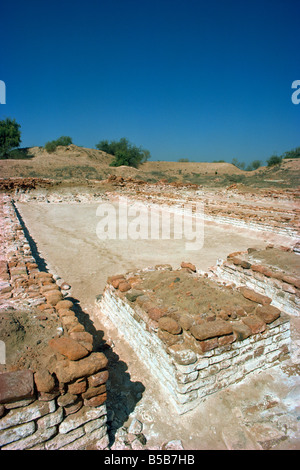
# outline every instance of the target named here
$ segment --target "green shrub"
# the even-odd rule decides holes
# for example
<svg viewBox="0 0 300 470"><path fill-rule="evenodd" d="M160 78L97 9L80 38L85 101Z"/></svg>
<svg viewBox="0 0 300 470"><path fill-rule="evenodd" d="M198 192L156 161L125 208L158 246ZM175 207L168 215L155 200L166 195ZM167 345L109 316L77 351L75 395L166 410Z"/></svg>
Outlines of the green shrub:
<svg viewBox="0 0 300 470"><path fill-rule="evenodd" d="M57 146L67 146L72 144L72 138L68 136L60 136L55 142Z"/></svg>
<svg viewBox="0 0 300 470"><path fill-rule="evenodd" d="M300 147L298 147L292 150L288 151L286 151L282 156L282 158L286 159L290 158L294 159L296 158L300 158Z"/></svg>
<svg viewBox="0 0 300 470"><path fill-rule="evenodd" d="M57 139L52 141L47 142L45 145L45 149L48 153L52 153L56 151L57 146L67 146L72 144L72 138L68 136L62 136Z"/></svg>
<svg viewBox="0 0 300 470"><path fill-rule="evenodd" d="M151 157L149 151L136 146L132 144L125 138L122 138L118 141L114 141L108 142L107 140L103 140L96 144L96 148L114 156L114 160L109 165L117 167L122 165L131 166L137 168L141 164L147 161Z"/></svg>
<svg viewBox="0 0 300 470"><path fill-rule="evenodd" d="M33 155L29 153L27 148L18 149L20 148L16 149L13 149L8 152L6 158L20 160L28 159L32 159L34 157Z"/></svg>
<svg viewBox="0 0 300 470"><path fill-rule="evenodd" d="M55 141L50 141L45 144L45 150L49 153L53 153L56 149L57 145L56 145Z"/></svg>

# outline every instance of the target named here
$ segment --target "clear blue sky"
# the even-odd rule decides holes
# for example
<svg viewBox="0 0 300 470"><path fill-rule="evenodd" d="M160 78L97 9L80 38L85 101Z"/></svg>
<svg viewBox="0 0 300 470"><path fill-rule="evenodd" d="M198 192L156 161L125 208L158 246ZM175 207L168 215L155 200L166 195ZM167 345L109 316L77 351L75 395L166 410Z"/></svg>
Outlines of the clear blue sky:
<svg viewBox="0 0 300 470"><path fill-rule="evenodd" d="M235 158L246 163L256 159L266 160L272 153L280 153L300 145L300 105L294 105L291 100L293 80L300 80L300 0L207 1L197 0L76 0L68 1L16 0L2 2L0 14L0 79L6 83L6 105L0 105L0 118L13 117L21 124L22 146L44 145L46 141L65 135L71 136L75 144L93 148L99 140L126 137L133 143L150 150L153 160L177 160L184 157L194 161L231 160Z"/></svg>

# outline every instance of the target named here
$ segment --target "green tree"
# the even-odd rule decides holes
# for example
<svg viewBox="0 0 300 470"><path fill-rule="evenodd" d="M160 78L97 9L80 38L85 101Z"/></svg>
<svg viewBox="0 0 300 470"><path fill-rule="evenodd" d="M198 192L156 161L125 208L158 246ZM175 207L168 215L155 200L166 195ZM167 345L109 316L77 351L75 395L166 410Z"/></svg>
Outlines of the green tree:
<svg viewBox="0 0 300 470"><path fill-rule="evenodd" d="M118 141L114 141L108 142L108 140L103 140L96 144L96 148L114 156L114 160L111 162L110 166L122 166L120 165L131 166L137 168L141 164L147 161L151 156L149 150L144 149L136 146L130 143L127 139L123 137Z"/></svg>
<svg viewBox="0 0 300 470"><path fill-rule="evenodd" d="M7 118L4 120L0 121L0 158L9 158L9 152L13 149L19 147L21 141L21 137L20 124L17 123L15 119Z"/></svg>
<svg viewBox="0 0 300 470"><path fill-rule="evenodd" d="M246 171L250 171L258 169L261 165L262 164L260 160L254 160L253 162L249 164L246 168Z"/></svg>
<svg viewBox="0 0 300 470"><path fill-rule="evenodd" d="M60 136L55 142L57 146L67 146L72 144L72 138L68 136Z"/></svg>
<svg viewBox="0 0 300 470"><path fill-rule="evenodd" d="M272 155L267 161L267 166L269 167L277 165L281 163L282 162L282 158L281 157L276 155Z"/></svg>
<svg viewBox="0 0 300 470"><path fill-rule="evenodd" d="M262 164L263 163L259 160L254 160L252 163L252 167L254 170L259 168Z"/></svg>
<svg viewBox="0 0 300 470"><path fill-rule="evenodd" d="M298 147L289 151L286 151L282 156L282 158L286 159L291 158L300 158L300 147Z"/></svg>

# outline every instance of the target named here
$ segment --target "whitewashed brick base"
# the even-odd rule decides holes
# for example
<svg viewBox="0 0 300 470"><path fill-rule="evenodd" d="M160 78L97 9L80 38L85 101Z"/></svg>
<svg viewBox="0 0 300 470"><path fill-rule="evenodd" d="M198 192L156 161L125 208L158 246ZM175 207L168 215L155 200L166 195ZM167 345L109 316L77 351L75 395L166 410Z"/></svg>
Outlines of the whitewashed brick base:
<svg viewBox="0 0 300 470"><path fill-rule="evenodd" d="M254 371L259 371L277 364L282 360L289 350L290 336L289 316L283 314L275 321L267 326L266 330L260 334L253 335L242 341L236 341L230 344L199 355L192 351L182 351L180 355L164 344L158 337L155 330L150 330L143 319L144 312L135 304L134 310L128 301L118 296L114 288L108 284L101 299L98 303L99 315L104 315L112 321L124 338L132 347L138 357L142 359L155 379L158 380L165 392L179 414L184 413L195 408L205 397L241 380L248 374Z"/></svg>

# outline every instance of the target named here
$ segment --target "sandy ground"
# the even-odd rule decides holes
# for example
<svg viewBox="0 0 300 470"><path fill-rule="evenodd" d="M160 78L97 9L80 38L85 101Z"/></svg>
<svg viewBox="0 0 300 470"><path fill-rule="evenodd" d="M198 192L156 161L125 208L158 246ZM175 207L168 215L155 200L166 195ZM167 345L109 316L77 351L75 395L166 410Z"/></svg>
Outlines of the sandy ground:
<svg viewBox="0 0 300 470"><path fill-rule="evenodd" d="M97 214L98 204L78 204L74 205L41 203L37 204L18 203L18 208L31 236L36 243L41 256L46 260L52 272L57 274L72 285L72 291L84 307L94 306L95 297L102 293L108 276L165 263L171 264L173 268L179 268L182 261L191 261L199 270L206 270L211 266L215 265L218 258L225 259L228 254L234 251L245 250L249 247L265 247L267 242L272 241L274 237L256 231L223 225L205 224L204 231L204 246L196 251L190 251L186 249L187 238L166 240L133 240L129 238L125 240L100 240L96 234L97 224L102 220Z"/></svg>
<svg viewBox="0 0 300 470"><path fill-rule="evenodd" d="M220 258L224 258L231 252L254 247L263 247L273 238L262 233L233 227L217 226L212 224L204 226L204 247L196 252L186 252L184 240L151 241L147 240L116 240L102 241L97 238L96 229L99 218L96 214L97 204L34 204L18 203L18 209L38 249L39 254L46 262L50 271L60 276L72 286L72 296L80 301L81 307L90 317L96 330L104 330L104 337L114 346L110 350L112 394L114 402L109 405L110 413L124 415L116 434L120 434L122 424L136 416L144 425L143 431L150 447L159 445L172 439L180 439L185 449L258 449L271 447L280 448L300 448L299 419L300 410L296 406L300 385L295 365L291 363L273 368L261 373L248 376L243 382L210 397L194 411L180 417L176 416L167 399L151 380L150 373L128 345L120 338L116 329L107 319L100 319L95 316L95 297L102 292L108 276L162 263L168 263L177 269L182 261L192 261L198 269L205 270Z"/></svg>

